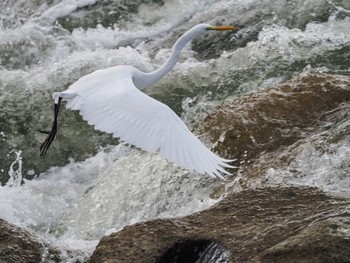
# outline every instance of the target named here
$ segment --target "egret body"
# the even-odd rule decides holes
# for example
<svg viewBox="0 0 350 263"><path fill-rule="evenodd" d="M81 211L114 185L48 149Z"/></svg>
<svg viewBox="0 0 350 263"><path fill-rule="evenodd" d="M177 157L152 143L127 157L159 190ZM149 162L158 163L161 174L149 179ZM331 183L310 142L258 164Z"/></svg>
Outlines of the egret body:
<svg viewBox="0 0 350 263"><path fill-rule="evenodd" d="M70 86L67 90L53 93L54 103L54 121L50 132L42 132L48 134L40 149L40 154L45 155L55 137L57 130L57 119L62 99L67 101L67 108L78 110L84 119L97 130L109 133L127 143L132 144L146 151L153 153L159 151L160 155L170 161L186 169L215 177L222 178L222 174L230 174L224 168L234 168L228 164L230 160L219 157L202 144L197 137L193 134L176 114L166 105L141 92L145 88L152 86L168 73L177 63L181 50L187 42L199 35L210 30L233 30L237 28L230 26L213 26L206 24L199 24L192 28L178 39L174 45L171 55L159 69L149 73L145 73L131 66L121 65L96 71L81 78Z"/></svg>

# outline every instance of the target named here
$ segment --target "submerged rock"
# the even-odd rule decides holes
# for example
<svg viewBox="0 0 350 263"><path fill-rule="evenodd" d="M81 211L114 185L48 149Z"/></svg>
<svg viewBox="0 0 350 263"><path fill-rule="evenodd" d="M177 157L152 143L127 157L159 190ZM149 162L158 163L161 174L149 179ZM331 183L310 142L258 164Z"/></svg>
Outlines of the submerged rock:
<svg viewBox="0 0 350 263"><path fill-rule="evenodd" d="M80 27L85 29L98 27L96 26L100 25L106 27L114 27L115 25L120 23L123 24L120 20L125 21L130 20L132 14L137 13L140 5L145 4L149 4L153 3L156 7L164 4L163 0L147 0L129 1L121 0L123 1L102 0L88 6L85 6L75 12L63 17L60 17L57 21L64 28L70 31Z"/></svg>
<svg viewBox="0 0 350 263"><path fill-rule="evenodd" d="M293 80L281 86L246 95L236 100L228 100L206 119L198 131L207 134L215 141L215 150L228 157L236 158L242 183L238 189L227 184L224 189L213 194L227 196L214 206L208 209L183 218L164 220L160 219L135 224L102 239L90 259L90 263L101 262L265 262L332 262L350 262L350 241L349 237L350 223L348 215L350 200L328 196L319 189L307 187L289 187L281 188L278 184L273 187L263 181L268 169L290 165L306 143L314 142L315 147L320 147L325 151L331 142L343 140L347 136L348 110L348 103L350 99L350 76L306 75ZM288 172L297 176L299 171L290 169ZM217 252L208 252L212 246L216 246ZM278 169L274 175L278 179ZM258 184L252 185L255 180ZM253 189L258 186L263 188Z"/></svg>
<svg viewBox="0 0 350 263"><path fill-rule="evenodd" d="M0 262L13 263L29 263L48 262L46 263L60 262L59 257L59 252L50 246L39 241L29 233L18 227L10 224L0 218Z"/></svg>

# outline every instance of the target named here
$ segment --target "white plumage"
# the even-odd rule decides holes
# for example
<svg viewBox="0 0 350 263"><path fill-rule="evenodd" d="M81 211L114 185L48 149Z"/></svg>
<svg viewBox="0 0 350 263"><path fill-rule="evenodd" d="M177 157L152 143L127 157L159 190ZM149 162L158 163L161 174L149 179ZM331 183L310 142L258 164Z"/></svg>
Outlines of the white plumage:
<svg viewBox="0 0 350 263"><path fill-rule="evenodd" d="M141 90L155 83L162 77L175 65L182 47L195 36L209 29L224 30L232 30L234 27L215 27L202 24L195 27L185 34L175 43L172 55L161 68L151 73L144 73L131 66L118 66L96 71L81 78L66 90L62 92L55 92L53 95L56 105L58 104L57 115L59 107L60 98L68 100L67 107L73 110L78 110L84 119L98 130L109 133L127 143L132 144L146 151L153 153L159 151L161 156L174 163L186 169L215 177L223 178L221 174L230 174L223 168L234 168L228 164L229 160L223 159L212 152L202 144L196 136L192 134L179 117L166 105L144 94ZM45 154L56 133L51 131L46 140L41 147L41 153ZM57 127L56 109L55 111L55 119Z"/></svg>

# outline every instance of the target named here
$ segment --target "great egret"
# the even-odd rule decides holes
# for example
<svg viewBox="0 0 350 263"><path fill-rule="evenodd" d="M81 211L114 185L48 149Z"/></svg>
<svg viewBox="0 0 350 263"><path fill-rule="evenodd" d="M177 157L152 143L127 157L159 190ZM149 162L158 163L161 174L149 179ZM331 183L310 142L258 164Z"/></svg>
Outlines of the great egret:
<svg viewBox="0 0 350 263"><path fill-rule="evenodd" d="M140 91L156 83L174 67L178 60L181 50L185 44L198 35L211 30L221 31L228 30L234 30L238 28L231 26L212 26L208 24L200 24L195 26L179 38L174 45L171 55L161 67L153 72L145 73L131 66L121 65L96 71L81 78L64 91L53 93L54 103L54 121L50 132L40 131L49 134L40 147L40 155L45 155L55 137L57 130L57 119L62 99L67 100L67 108L74 110L79 110L84 120L93 125L95 129L109 133L127 143L132 144L146 151L153 153L159 150L161 156L172 162L186 169L215 177L223 178L221 174L231 174L223 168L235 168L228 164L231 160L223 159L212 152L202 144L196 136L192 134L179 117L166 105L148 96Z"/></svg>

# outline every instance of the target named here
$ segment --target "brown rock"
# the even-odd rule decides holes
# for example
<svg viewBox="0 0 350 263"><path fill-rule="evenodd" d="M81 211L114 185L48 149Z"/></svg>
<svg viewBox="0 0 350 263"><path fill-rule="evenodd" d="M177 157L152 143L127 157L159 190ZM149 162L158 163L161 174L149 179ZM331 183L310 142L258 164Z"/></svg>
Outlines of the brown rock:
<svg viewBox="0 0 350 263"><path fill-rule="evenodd" d="M12 225L1 219L0 220L0 263L22 263L55 262L59 262L59 252L48 245L38 241L32 235L20 228L16 226Z"/></svg>
<svg viewBox="0 0 350 263"><path fill-rule="evenodd" d="M331 217L321 221L315 222L295 235L263 252L257 259L257 261L272 263L277 262L297 262L301 263L306 262L350 262L350 253L348 248L350 248L350 239L343 233L350 230L350 218L345 216L341 217Z"/></svg>
<svg viewBox="0 0 350 263"><path fill-rule="evenodd" d="M199 133L209 133L213 141L217 141L216 151L237 159L237 164L243 164L245 161L250 160L264 152L270 152L282 147L289 145L305 137L321 127L329 119L328 112L337 108L341 103L350 101L350 77L346 76L316 75L310 75L298 78L276 88L272 88L243 96L237 100L227 101L212 114L207 117L203 124L199 129Z"/></svg>
<svg viewBox="0 0 350 263"><path fill-rule="evenodd" d="M305 258L317 259L322 255L329 255L328 259L333 257L322 249L328 242L316 243L319 238L324 239L331 236L334 247L333 251L330 250L334 256L339 252L339 262L345 262L350 259L350 240L340 231L333 235L320 232L317 228L324 229L322 225L330 225L331 218L336 216L341 220L348 220L344 212L350 203L343 200L329 197L314 188L269 188L257 190L247 190L237 194L229 196L216 205L209 209L183 218L164 220L160 219L141 223L126 227L122 231L103 238L98 245L89 262L94 263L121 262L126 263L131 262L146 263L156 262L170 249L180 243L200 241L215 241L219 243L230 251L230 262L256 262L256 260L266 262L294 262L290 250L293 250L292 245L281 246L282 242L292 239L297 240L301 237L309 241L300 243L299 251L320 251L315 257L304 252ZM281 256L279 253L283 248L288 256ZM280 261L269 261L275 257L284 259ZM350 231L350 225L344 224L346 231Z"/></svg>

